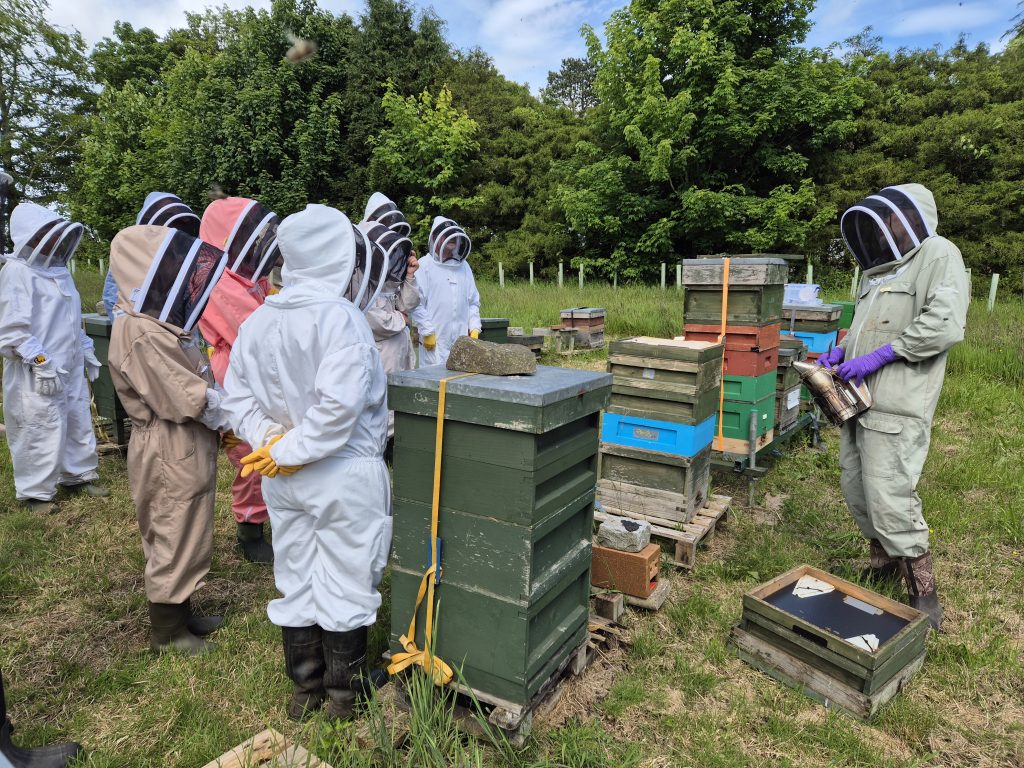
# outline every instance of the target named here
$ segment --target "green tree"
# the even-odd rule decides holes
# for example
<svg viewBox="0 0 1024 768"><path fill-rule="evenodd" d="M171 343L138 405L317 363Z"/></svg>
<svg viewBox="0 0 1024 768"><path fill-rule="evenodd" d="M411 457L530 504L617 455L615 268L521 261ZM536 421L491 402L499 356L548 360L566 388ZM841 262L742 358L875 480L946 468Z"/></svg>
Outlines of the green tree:
<svg viewBox="0 0 1024 768"><path fill-rule="evenodd" d="M593 61L585 58L567 58L562 60L559 72L548 72L547 85L541 92L542 100L548 103L565 107L579 117L598 102L594 89L594 82L596 75L596 68Z"/></svg>
<svg viewBox="0 0 1024 768"><path fill-rule="evenodd" d="M993 56L984 44L971 48L962 40L945 52L936 49L890 52L880 51L877 41L862 36L854 41L846 64L864 75L862 92L866 103L853 132L844 142L840 152L820 157L815 172L821 182L822 200L839 210L885 186L916 181L930 188L937 199L940 233L954 240L975 272L1000 272L1017 284L1024 275L1024 149L1019 138L1024 134L1024 48L1010 45L1004 53ZM838 229L832 220L815 237L822 252L830 239L837 237Z"/></svg>
<svg viewBox="0 0 1024 768"><path fill-rule="evenodd" d="M67 32L52 25L46 18L48 7L44 0L0 0L0 166L14 176L18 195L44 203L53 202L66 192L72 180L68 172L77 161L84 114L91 106L90 78L83 40L77 32Z"/></svg>
<svg viewBox="0 0 1024 768"><path fill-rule="evenodd" d="M575 169L557 195L575 239L575 257L585 263L634 276L649 274L656 263L696 253L802 249L808 234L834 213L819 205L810 169L812 157L824 152L853 130L853 112L859 104L855 78L827 51L802 48L813 0L661 0L636 0L614 14L605 26L606 46L591 29L585 30L590 58L595 64L598 105L591 111L594 140L579 143Z"/></svg>
<svg viewBox="0 0 1024 768"><path fill-rule="evenodd" d="M458 209L473 206L474 200L461 196L460 176L465 170L468 157L478 149L476 121L453 106L451 90L443 86L435 97L426 89L418 96L402 97L393 83L389 82L381 104L389 126L371 140L373 145L370 178L374 185L400 194L403 211L422 242L426 240L433 214L442 212L457 218Z"/></svg>

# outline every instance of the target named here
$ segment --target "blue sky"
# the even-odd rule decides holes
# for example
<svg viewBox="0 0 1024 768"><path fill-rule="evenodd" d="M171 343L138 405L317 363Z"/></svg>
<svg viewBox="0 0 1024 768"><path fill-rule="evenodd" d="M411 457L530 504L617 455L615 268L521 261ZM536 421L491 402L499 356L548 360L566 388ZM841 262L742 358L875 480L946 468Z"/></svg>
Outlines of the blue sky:
<svg viewBox="0 0 1024 768"><path fill-rule="evenodd" d="M612 11L627 4L621 0L460 0L434 1L412 0L418 8L432 7L448 24L448 38L461 49L479 45L492 56L501 72L515 81L528 83L534 92L545 84L547 71L558 68L562 58L582 55L585 49L579 31L585 22L599 29ZM985 42L997 50L1002 48L1001 35L1009 28L1011 18L1018 12L1017 0L973 0L937 2L925 0L820 0L812 18L816 22L807 43L822 46L842 40L870 25L882 36L885 48L949 46L964 32L972 43ZM91 45L111 32L115 19L162 31L181 23L185 11L197 11L208 5L269 6L269 0L51 0L51 17L58 23L77 27ZM358 13L362 0L320 0L321 5L335 12Z"/></svg>

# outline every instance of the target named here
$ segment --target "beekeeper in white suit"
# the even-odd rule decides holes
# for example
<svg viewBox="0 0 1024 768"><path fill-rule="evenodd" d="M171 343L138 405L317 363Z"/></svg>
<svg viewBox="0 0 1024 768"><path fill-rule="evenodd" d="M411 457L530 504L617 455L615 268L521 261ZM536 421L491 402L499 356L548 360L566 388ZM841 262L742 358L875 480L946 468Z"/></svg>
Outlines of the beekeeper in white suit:
<svg viewBox="0 0 1024 768"><path fill-rule="evenodd" d="M268 615L283 631L286 670L295 687L288 715L298 720L328 700L327 717L341 719L352 715L359 670L365 660L368 626L374 623L381 600L378 588L391 546L390 480L383 458L387 426L386 379L375 343L362 310L376 298L384 274L374 265L370 243L340 211L321 205L311 205L281 222L277 238L284 259L282 292L272 296L241 325L233 349L226 379L226 405L235 433L258 449L242 461L263 474L263 492L273 527L274 571L279 597L268 604ZM357 305L346 298L355 272L363 272ZM367 289L366 271L374 273Z"/></svg>
<svg viewBox="0 0 1024 768"><path fill-rule="evenodd" d="M421 300L411 315L419 331L419 367L446 363L452 347L460 335L478 338L481 329L480 312L480 296L467 258L471 250L471 240L465 231L451 219L438 216L434 218L428 240L429 258L423 259L417 277Z"/></svg>
<svg viewBox="0 0 1024 768"><path fill-rule="evenodd" d="M0 273L0 352L3 356L3 411L14 472L17 499L32 508L48 512L56 511L55 497L59 487L93 496L107 496L110 492L93 482L98 478L96 446L90 411L89 381L96 379L102 366L94 353L94 344L82 329L81 300L67 265L81 239L84 228L35 203L23 202L13 210L10 221L13 250Z"/></svg>

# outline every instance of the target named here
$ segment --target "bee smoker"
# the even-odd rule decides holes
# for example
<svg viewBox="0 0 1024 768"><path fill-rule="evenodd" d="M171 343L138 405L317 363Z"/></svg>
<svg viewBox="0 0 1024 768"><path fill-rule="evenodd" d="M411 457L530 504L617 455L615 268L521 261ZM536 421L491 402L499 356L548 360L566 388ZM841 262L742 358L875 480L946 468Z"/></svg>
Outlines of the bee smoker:
<svg viewBox="0 0 1024 768"><path fill-rule="evenodd" d="M859 388L840 378L836 372L830 368L815 363L801 362L794 362L793 366L797 371L819 407L833 425L838 426L866 411L872 406L871 394L863 383Z"/></svg>

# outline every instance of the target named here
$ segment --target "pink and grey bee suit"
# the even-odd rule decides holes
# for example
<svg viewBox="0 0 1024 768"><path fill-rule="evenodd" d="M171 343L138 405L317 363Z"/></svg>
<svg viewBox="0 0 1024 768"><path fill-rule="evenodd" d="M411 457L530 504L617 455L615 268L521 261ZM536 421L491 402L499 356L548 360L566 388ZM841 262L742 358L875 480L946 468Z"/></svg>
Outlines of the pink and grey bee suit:
<svg viewBox="0 0 1024 768"><path fill-rule="evenodd" d="M235 197L213 201L203 214L199 232L200 239L228 251L228 266L214 289L212 297L199 322L203 337L212 348L210 362L215 381L223 386L231 351L241 325L264 301L269 292L269 275L276 262L276 235L277 217L254 200ZM232 509L236 522L259 524L266 522L268 515L261 489L261 476L254 472L244 479L241 475L241 459L252 452L252 447L244 442L226 449L226 454L236 471L232 486Z"/></svg>
<svg viewBox="0 0 1024 768"><path fill-rule="evenodd" d="M62 219L53 212L34 203L20 203L11 214L11 232L14 249L0 272L0 352L3 356L3 411L13 468L17 499L50 500L55 496L58 484L73 485L97 478L96 444L90 412L90 393L85 374L84 355L93 351L93 342L82 330L81 299L66 265L82 235L82 226ZM43 354L61 374L65 388L59 393L44 396L35 389L33 359Z"/></svg>
<svg viewBox="0 0 1024 768"><path fill-rule="evenodd" d="M207 357L191 332L227 260L223 252L182 232L159 226L143 225L123 229L111 243L111 269L119 289L108 359L114 387L132 423L127 462L130 488L136 507L145 558L145 588L149 602L180 604L192 595L208 573L211 560L219 435L217 430L224 426Z"/></svg>

